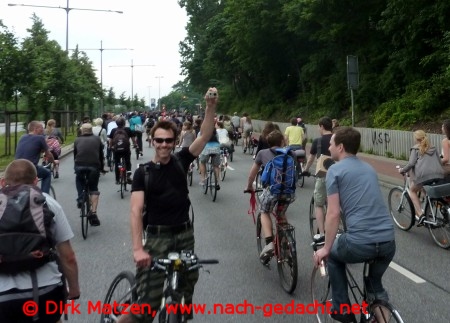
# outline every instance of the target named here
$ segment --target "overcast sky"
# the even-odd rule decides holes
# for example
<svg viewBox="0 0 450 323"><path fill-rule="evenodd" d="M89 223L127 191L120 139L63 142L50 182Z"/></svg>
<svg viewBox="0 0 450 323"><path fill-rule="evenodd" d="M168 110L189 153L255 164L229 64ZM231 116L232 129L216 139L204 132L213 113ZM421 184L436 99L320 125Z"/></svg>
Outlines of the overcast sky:
<svg viewBox="0 0 450 323"><path fill-rule="evenodd" d="M131 95L133 73L133 92L138 94L139 98L144 97L148 104L149 96L156 99L168 94L174 84L184 79L180 74L180 67L179 42L185 38L187 19L185 10L179 7L177 0L69 0L69 8L74 8L69 11L69 49L74 49L78 45L80 49L95 49L86 51L96 70L100 81L101 59L101 40L103 44L103 88L113 87L117 97L124 91L126 96ZM66 44L66 12L67 0L0 0L0 18L10 31L20 38L27 37L26 29L32 26L31 16L33 12L42 19L45 28L50 32L49 38L57 41L64 51ZM43 8L20 6L8 6L9 3L42 6L61 7L65 9L51 8ZM95 9L120 11L124 14L79 10L75 8L84 9ZM134 50L113 50L127 48ZM137 66L139 65L156 65L154 66ZM132 59L134 67L131 66Z"/></svg>

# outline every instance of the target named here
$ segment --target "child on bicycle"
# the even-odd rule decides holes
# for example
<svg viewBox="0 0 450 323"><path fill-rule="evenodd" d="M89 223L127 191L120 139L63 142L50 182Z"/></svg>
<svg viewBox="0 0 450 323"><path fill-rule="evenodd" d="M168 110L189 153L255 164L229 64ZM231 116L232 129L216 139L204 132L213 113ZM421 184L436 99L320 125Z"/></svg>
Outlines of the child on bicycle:
<svg viewBox="0 0 450 323"><path fill-rule="evenodd" d="M272 221L270 217L270 213L274 208L278 201L282 200L284 208L282 210L280 216L282 221L286 221L285 213L289 205L295 198L295 194L272 195L269 189L265 188L262 194L260 207L262 228L266 244L260 255L261 262L265 263L270 259L273 254L274 249L273 238L273 232ZM283 134L277 130L273 130L267 137L267 141L270 147L270 148L261 150L257 155L250 171L246 191L253 191L253 184L261 167L265 165L272 160L275 155L273 149L285 146L285 140Z"/></svg>

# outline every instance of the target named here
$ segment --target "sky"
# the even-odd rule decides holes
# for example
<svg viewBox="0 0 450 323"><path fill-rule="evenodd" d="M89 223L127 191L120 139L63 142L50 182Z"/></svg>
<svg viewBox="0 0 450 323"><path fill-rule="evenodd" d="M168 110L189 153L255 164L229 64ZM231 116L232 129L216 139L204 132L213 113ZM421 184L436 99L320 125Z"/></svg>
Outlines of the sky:
<svg viewBox="0 0 450 323"><path fill-rule="evenodd" d="M132 91L148 103L150 97L156 100L170 93L173 85L185 78L181 74L179 44L186 36L187 15L184 8L180 8L176 0L69 0L69 15L66 14L67 0L0 0L0 18L5 26L20 39L28 36L26 29L32 26L31 16L34 12L42 21L45 29L49 31L49 39L58 41L64 51L66 46L66 18L69 18L68 39L69 49L73 49L78 45L80 50L85 49L87 55L93 63L99 82L103 74L103 89L112 87L118 98L123 91L128 98ZM57 7L55 8L43 8L23 6L8 6L8 4L18 4ZM82 10L76 9L123 11L123 13Z"/></svg>

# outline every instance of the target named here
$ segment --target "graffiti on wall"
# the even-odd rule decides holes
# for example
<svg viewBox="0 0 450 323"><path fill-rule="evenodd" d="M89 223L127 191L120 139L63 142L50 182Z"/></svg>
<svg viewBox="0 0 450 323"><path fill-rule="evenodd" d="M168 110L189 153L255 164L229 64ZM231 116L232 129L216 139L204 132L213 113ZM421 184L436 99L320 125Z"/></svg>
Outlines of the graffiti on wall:
<svg viewBox="0 0 450 323"><path fill-rule="evenodd" d="M388 144L391 142L389 134L386 132L381 132L373 131L372 134L372 143L374 146L377 145L383 145L384 143L385 149L386 150L387 150Z"/></svg>

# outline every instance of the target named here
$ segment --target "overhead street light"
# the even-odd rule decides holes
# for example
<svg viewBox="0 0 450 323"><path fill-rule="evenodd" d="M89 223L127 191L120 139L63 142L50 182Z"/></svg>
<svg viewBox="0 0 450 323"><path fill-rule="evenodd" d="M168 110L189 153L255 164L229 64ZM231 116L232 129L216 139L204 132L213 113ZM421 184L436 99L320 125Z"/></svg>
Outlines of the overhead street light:
<svg viewBox="0 0 450 323"><path fill-rule="evenodd" d="M147 65L149 64L143 65L135 65L133 64L133 60L131 60L131 65L112 65L108 67L131 67L131 103L133 103L134 97L134 84L133 86L134 72L133 74L134 67L153 67L157 65Z"/></svg>
<svg viewBox="0 0 450 323"><path fill-rule="evenodd" d="M102 114L103 112L104 105L103 96L103 61L102 59L104 50L128 50L132 51L135 49L125 48L103 48L102 44L102 40L100 48L95 48L77 49L81 51L92 50L100 50L101 55L101 66L100 70L101 84L102 94L101 92L101 97L100 110Z"/></svg>
<svg viewBox="0 0 450 323"><path fill-rule="evenodd" d="M158 80L158 107L161 111L160 100L160 84L161 78L164 78L164 76L156 76L155 78L159 79Z"/></svg>
<svg viewBox="0 0 450 323"><path fill-rule="evenodd" d="M32 7L41 8L58 9L62 9L66 11L66 47L65 45L66 54L68 54L69 46L68 44L69 40L69 12L72 10L93 11L114 13L123 14L123 11L110 10L104 9L97 9L77 8L69 7L69 0L66 1L66 7L56 6L30 5L32 4L19 4L9 3L8 6L13 6ZM66 127L64 127L64 135L67 136L67 129L70 123L69 112L69 107L67 102L65 107L66 113Z"/></svg>

